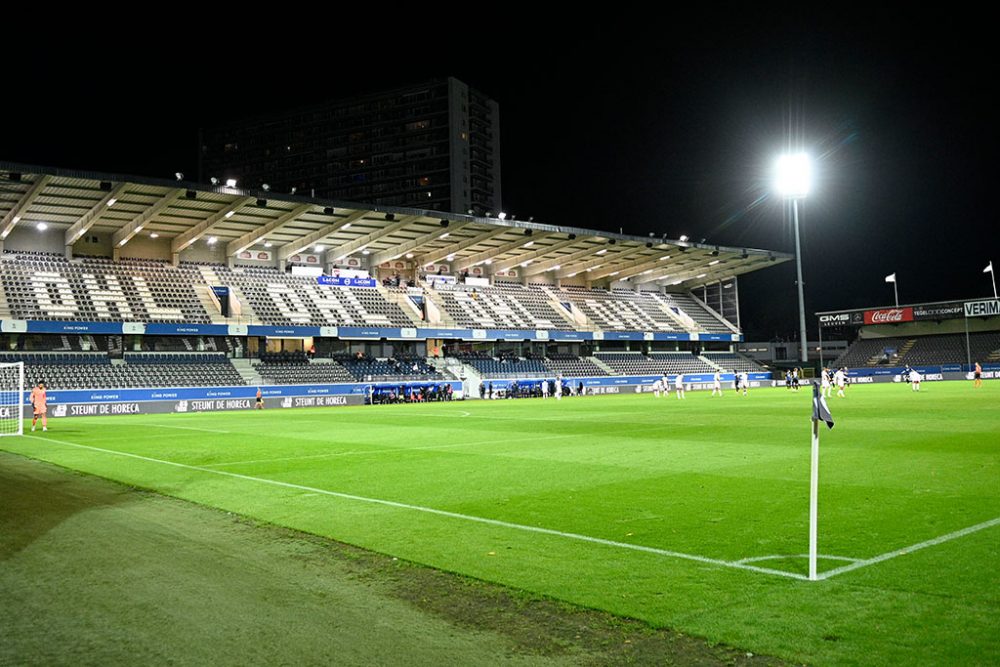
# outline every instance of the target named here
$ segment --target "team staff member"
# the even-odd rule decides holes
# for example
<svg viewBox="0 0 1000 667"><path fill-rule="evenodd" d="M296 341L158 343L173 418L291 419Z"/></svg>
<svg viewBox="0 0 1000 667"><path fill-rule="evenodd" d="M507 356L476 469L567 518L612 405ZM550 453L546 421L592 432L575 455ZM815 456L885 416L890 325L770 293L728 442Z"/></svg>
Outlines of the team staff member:
<svg viewBox="0 0 1000 667"><path fill-rule="evenodd" d="M982 385L982 369L980 363L977 361L974 366L974 387L979 389Z"/></svg>
<svg viewBox="0 0 1000 667"><path fill-rule="evenodd" d="M264 409L264 401L261 388L258 386L256 394L256 400L255 409Z"/></svg>
<svg viewBox="0 0 1000 667"><path fill-rule="evenodd" d="M39 380L36 387L32 389L30 396L31 403L33 407L33 417L31 431L34 432L36 428L36 423L40 416L42 421L43 431L47 431L47 395L44 381Z"/></svg>

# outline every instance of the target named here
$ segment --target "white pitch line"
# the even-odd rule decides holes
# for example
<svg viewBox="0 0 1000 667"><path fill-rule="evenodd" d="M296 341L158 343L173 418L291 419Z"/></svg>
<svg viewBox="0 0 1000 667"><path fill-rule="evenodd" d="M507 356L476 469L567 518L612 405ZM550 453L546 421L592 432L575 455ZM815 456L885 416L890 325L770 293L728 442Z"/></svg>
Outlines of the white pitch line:
<svg viewBox="0 0 1000 667"><path fill-rule="evenodd" d="M57 439L26 435L26 437L46 442L52 442L78 448L222 476L361 502L420 512L455 519L521 531L541 534L606 546L654 554L677 559L807 581L807 577L799 574L730 561L616 541L574 533L457 513L433 508L333 491L286 482L257 477L148 457L136 454L101 448Z"/></svg>
<svg viewBox="0 0 1000 667"><path fill-rule="evenodd" d="M818 574L818 579L823 580L851 571L886 561L904 555L962 537L1000 524L1000 516L993 519L928 540L876 556L872 558L857 561L857 562Z"/></svg>
<svg viewBox="0 0 1000 667"><path fill-rule="evenodd" d="M809 558L809 554L778 554L776 555L770 555L745 558L734 562L742 564L772 560L791 558ZM838 556L818 554L819 559L837 560L851 562L857 562L863 559L853 558Z"/></svg>

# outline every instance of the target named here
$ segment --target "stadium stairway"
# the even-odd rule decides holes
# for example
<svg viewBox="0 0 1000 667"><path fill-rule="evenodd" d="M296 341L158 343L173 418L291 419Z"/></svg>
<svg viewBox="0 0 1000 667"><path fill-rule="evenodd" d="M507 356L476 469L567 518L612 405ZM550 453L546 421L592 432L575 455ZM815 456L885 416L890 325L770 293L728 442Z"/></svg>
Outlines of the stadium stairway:
<svg viewBox="0 0 1000 667"><path fill-rule="evenodd" d="M711 360L711 359L703 355L699 355L698 359L708 365L720 372L727 372L727 369Z"/></svg>
<svg viewBox="0 0 1000 667"><path fill-rule="evenodd" d="M460 328L454 320L445 309L443 300L434 289L424 289L424 299L430 301L433 305L433 309L436 313L437 319L431 318L429 313L429 318L426 324L443 328L451 328L455 329Z"/></svg>
<svg viewBox="0 0 1000 667"><path fill-rule="evenodd" d="M194 284L193 287L198 298L207 313L212 324L226 324L227 320L221 313L215 299L212 294L212 288L208 285L198 284Z"/></svg>
<svg viewBox="0 0 1000 667"><path fill-rule="evenodd" d="M230 361L244 381L247 386L259 386L267 383L252 366L250 359L231 359Z"/></svg>
<svg viewBox="0 0 1000 667"><path fill-rule="evenodd" d="M670 304L664 302L662 298L659 294L654 293L653 297L660 309L673 319L680 327L682 331L695 332L700 331L697 322L683 311L679 306L674 306L678 309L676 313Z"/></svg>
<svg viewBox="0 0 1000 667"><path fill-rule="evenodd" d="M908 352L913 348L917 341L914 339L907 339L904 343L900 348L898 352L898 357L900 361L904 360Z"/></svg>
<svg viewBox="0 0 1000 667"><path fill-rule="evenodd" d="M584 314L571 303L571 307L575 308L574 312L567 311L562 304L562 300L546 285L539 285L541 291L549 297L548 305L561 316L570 329L575 329L582 326L594 330L597 328Z"/></svg>
<svg viewBox="0 0 1000 667"><path fill-rule="evenodd" d="M422 315L419 309L409 297L409 295L400 291L394 291L389 289L377 282L376 287L379 294L389 303L395 303L412 320L415 327L423 326Z"/></svg>
<svg viewBox="0 0 1000 667"><path fill-rule="evenodd" d="M618 373L612 368L603 362L595 356L586 357L584 358L588 360L606 372L610 376L618 375Z"/></svg>

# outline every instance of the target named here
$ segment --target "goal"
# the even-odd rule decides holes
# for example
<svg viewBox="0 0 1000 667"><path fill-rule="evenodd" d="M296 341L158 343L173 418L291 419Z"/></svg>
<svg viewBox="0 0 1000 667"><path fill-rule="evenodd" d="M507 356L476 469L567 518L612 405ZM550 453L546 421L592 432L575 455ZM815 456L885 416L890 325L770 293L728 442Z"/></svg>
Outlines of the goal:
<svg viewBox="0 0 1000 667"><path fill-rule="evenodd" d="M23 361L13 363L0 363L0 436L23 435L24 366Z"/></svg>

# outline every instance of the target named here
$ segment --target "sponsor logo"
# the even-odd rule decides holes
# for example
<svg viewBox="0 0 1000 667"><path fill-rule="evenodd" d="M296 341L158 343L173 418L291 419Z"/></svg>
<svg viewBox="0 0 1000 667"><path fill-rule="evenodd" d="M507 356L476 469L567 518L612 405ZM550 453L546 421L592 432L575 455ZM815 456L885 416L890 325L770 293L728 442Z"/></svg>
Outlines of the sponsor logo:
<svg viewBox="0 0 1000 667"><path fill-rule="evenodd" d="M851 324L851 317L849 313L837 313L839 314L821 315L819 319L821 326L834 326Z"/></svg>
<svg viewBox="0 0 1000 667"><path fill-rule="evenodd" d="M54 407L52 413L54 417L65 417L67 414L67 404L61 404Z"/></svg>
<svg viewBox="0 0 1000 667"><path fill-rule="evenodd" d="M865 384L874 383L874 376L850 376L848 381L852 384Z"/></svg>
<svg viewBox="0 0 1000 667"><path fill-rule="evenodd" d="M865 311L864 316L864 320L865 324L879 324L896 323L913 321L913 307L895 308L869 311Z"/></svg>
<svg viewBox="0 0 1000 667"><path fill-rule="evenodd" d="M188 411L189 404L187 400L183 400L176 403L175 407L175 411L179 413L184 413Z"/></svg>
<svg viewBox="0 0 1000 667"><path fill-rule="evenodd" d="M291 397L287 397L282 399L280 404L282 408L291 408L293 403L293 402Z"/></svg>
<svg viewBox="0 0 1000 667"><path fill-rule="evenodd" d="M1000 315L1000 301L996 300L983 300L985 301L967 302L964 305L964 313L966 317L975 317L996 316Z"/></svg>
<svg viewBox="0 0 1000 667"><path fill-rule="evenodd" d="M944 304L933 306L920 306L914 307L914 320L943 319L960 316L963 312L963 304Z"/></svg>

